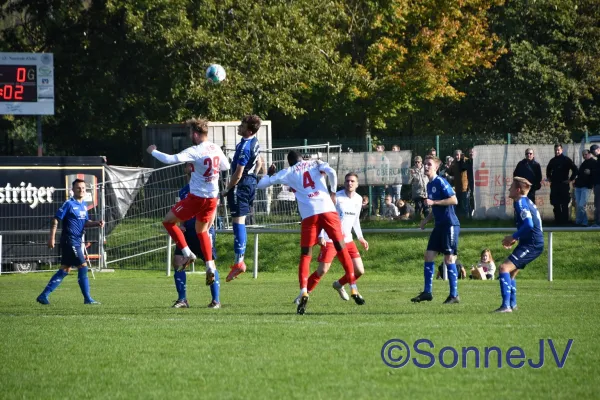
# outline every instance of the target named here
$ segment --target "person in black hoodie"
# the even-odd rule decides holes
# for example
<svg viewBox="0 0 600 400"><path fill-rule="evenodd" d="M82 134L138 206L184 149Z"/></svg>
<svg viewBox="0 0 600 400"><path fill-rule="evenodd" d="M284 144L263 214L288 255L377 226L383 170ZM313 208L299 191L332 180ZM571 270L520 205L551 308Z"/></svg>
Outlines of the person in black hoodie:
<svg viewBox="0 0 600 400"><path fill-rule="evenodd" d="M594 208L595 206L594 215L594 227L600 226L600 146L594 144L590 147L590 151L595 158L596 156L596 166L592 172L592 176L594 196Z"/></svg>
<svg viewBox="0 0 600 400"><path fill-rule="evenodd" d="M561 144L554 145L555 157L551 159L546 168L546 175L551 184L550 202L553 206L553 210L555 218L555 222L560 225L569 223L569 204L571 199L570 194L570 183L574 181L578 173L578 169L571 159L563 154L563 149ZM570 179L569 176L569 171L572 171Z"/></svg>
<svg viewBox="0 0 600 400"><path fill-rule="evenodd" d="M513 177L522 177L528 180L532 185L527 197L535 204L535 192L541 188L542 174L541 166L534 158L534 152L532 148L527 148L525 152L525 158L518 163L513 173Z"/></svg>
<svg viewBox="0 0 600 400"><path fill-rule="evenodd" d="M588 223L586 208L587 202L593 186L592 173L596 167L596 160L593 158L591 153L586 149L581 152L584 159L579 168L579 173L575 181L574 188L575 186L576 216L576 224L587 227Z"/></svg>

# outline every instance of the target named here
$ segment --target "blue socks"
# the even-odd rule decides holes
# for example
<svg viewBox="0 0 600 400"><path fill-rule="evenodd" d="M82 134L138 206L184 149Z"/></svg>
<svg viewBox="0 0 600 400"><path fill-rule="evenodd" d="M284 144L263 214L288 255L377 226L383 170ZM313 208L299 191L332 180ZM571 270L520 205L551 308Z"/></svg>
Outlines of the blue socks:
<svg viewBox="0 0 600 400"><path fill-rule="evenodd" d="M517 280L513 279L511 281L511 290L510 303L510 307L512 308L516 307L517 303L516 298L516 281Z"/></svg>
<svg viewBox="0 0 600 400"><path fill-rule="evenodd" d="M502 299L502 303L501 308L510 308L511 288L511 282L510 273L504 272L505 273L500 272L499 277L500 287Z"/></svg>
<svg viewBox="0 0 600 400"><path fill-rule="evenodd" d="M212 300L218 303L220 302L219 296L220 292L220 287L219 274L217 270L215 268L214 275L215 279L213 283L210 285L210 289L212 298Z"/></svg>
<svg viewBox="0 0 600 400"><path fill-rule="evenodd" d="M426 293L432 293L432 284L434 275L435 267L435 263L433 262L425 262L424 265L424 290L422 290Z"/></svg>
<svg viewBox="0 0 600 400"><path fill-rule="evenodd" d="M81 267L79 268L78 269L78 283L79 285L84 298L85 303L86 302L90 302L94 300L91 297L89 292L90 290L89 286L89 282L87 272L88 274L88 268L86 267Z"/></svg>
<svg viewBox="0 0 600 400"><path fill-rule="evenodd" d="M247 239L246 230L245 224L233 223L234 243L235 260L235 264L243 262L246 246Z"/></svg>
<svg viewBox="0 0 600 400"><path fill-rule="evenodd" d="M450 296L453 297L457 297L458 295L458 291L457 287L458 283L458 275L457 268L455 263L451 263L453 264L447 264L448 273L448 277L450 289Z"/></svg>
<svg viewBox="0 0 600 400"><path fill-rule="evenodd" d="M68 274L67 272L62 269L58 269L54 275L51 278L41 295L42 297L47 298L50 294L52 292L59 286L62 281Z"/></svg>
<svg viewBox="0 0 600 400"><path fill-rule="evenodd" d="M187 278L186 274L185 269L181 269L183 270L176 270L174 274L174 279L176 288L178 295L178 300L185 300L186 298L186 282Z"/></svg>

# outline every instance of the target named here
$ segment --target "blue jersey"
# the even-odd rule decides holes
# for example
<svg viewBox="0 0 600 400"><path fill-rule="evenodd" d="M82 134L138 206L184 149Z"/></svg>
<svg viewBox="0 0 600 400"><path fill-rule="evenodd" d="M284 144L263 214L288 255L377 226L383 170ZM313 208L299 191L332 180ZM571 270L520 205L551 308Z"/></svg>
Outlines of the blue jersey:
<svg viewBox="0 0 600 400"><path fill-rule="evenodd" d="M58 210L55 216L57 219L62 221L61 244L80 245L82 240L85 224L89 219L87 208L85 201L80 202L71 197Z"/></svg>
<svg viewBox="0 0 600 400"><path fill-rule="evenodd" d="M512 237L518 236L519 245L524 245L543 246L544 244L543 232L540 215L536 206L528 197L523 196L514 202L514 217L518 232Z"/></svg>
<svg viewBox="0 0 600 400"><path fill-rule="evenodd" d="M260 152L260 147L256 135L249 138L242 138L236 146L235 153L231 165L231 174L234 174L239 164L240 165L244 166L243 176L250 174L254 174Z"/></svg>
<svg viewBox="0 0 600 400"><path fill-rule="evenodd" d="M187 232L189 231L190 233L195 232L195 225L196 219L197 218L193 217L192 218L186 221L184 221L184 226ZM180 189L179 194L179 199L182 200L184 199L189 195L190 191L190 187L189 183Z"/></svg>
<svg viewBox="0 0 600 400"><path fill-rule="evenodd" d="M437 175L434 179L427 183L427 195L429 200L443 200L455 196L455 192L445 179ZM433 205L432 210L436 226L459 226L460 224L454 210L454 205L447 206Z"/></svg>

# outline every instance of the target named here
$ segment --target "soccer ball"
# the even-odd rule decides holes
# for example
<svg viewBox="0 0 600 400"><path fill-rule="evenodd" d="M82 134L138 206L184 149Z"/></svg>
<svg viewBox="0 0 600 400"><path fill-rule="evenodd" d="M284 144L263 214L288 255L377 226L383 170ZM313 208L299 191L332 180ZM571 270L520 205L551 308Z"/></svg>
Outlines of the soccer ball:
<svg viewBox="0 0 600 400"><path fill-rule="evenodd" d="M217 64L211 64L207 69L205 74L206 78L209 82L217 84L218 83L220 83L225 80L226 76L226 74L225 70L221 65Z"/></svg>

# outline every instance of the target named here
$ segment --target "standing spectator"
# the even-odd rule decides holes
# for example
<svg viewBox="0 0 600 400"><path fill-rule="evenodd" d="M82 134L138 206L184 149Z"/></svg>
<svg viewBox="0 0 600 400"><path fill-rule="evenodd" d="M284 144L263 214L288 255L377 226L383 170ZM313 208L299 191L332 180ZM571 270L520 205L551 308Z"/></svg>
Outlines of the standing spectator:
<svg viewBox="0 0 600 400"><path fill-rule="evenodd" d="M439 169L438 175L442 177L448 181L452 186L453 184L453 178L450 174L450 169L454 160L455 159L451 156L446 156L445 160L445 164L441 166L440 171Z"/></svg>
<svg viewBox="0 0 600 400"><path fill-rule="evenodd" d="M396 179L400 179L399 183L393 183L390 187L390 193L388 193L392 196L392 200L394 203L401 198L402 179L401 175ZM392 146L392 151L395 152L400 152L401 149L400 146L396 144Z"/></svg>
<svg viewBox="0 0 600 400"><path fill-rule="evenodd" d="M578 174L574 184L575 188L576 218L576 224L587 227L588 221L586 209L586 205L593 186L592 172L596 167L596 161L592 156L590 152L587 149L582 151L582 153L584 160L580 166Z"/></svg>
<svg viewBox="0 0 600 400"><path fill-rule="evenodd" d="M594 223L592 226L596 227L600 226L600 160L598 159L600 156L600 146L594 144L590 147L590 151L595 158L596 156L596 163L595 167L592 172L592 176L594 195Z"/></svg>
<svg viewBox="0 0 600 400"><path fill-rule="evenodd" d="M373 210L378 217L382 211L385 199L385 192L388 185L377 185L372 188L374 189L373 194ZM385 156L385 146L381 144L376 146L376 150L381 157L381 168L382 170L389 166L389 162Z"/></svg>
<svg viewBox="0 0 600 400"><path fill-rule="evenodd" d="M553 206L555 221L558 225L568 223L569 217L570 189L570 183L574 181L578 173L578 169L570 158L563 154L563 149L561 144L554 145L555 157L551 159L547 166L546 175L551 184L550 202ZM570 179L569 176L569 171L572 171Z"/></svg>
<svg viewBox="0 0 600 400"><path fill-rule="evenodd" d="M425 201L427 197L427 185L428 179L425 174L421 157L417 155L414 159L414 168L410 170L411 176L409 183L412 185L412 196L415 206L415 216L420 218L422 211L425 217L429 216L430 208Z"/></svg>
<svg viewBox="0 0 600 400"><path fill-rule="evenodd" d="M426 156L437 157L437 153L436 149L432 147L433 148L430 148L427 152Z"/></svg>
<svg viewBox="0 0 600 400"><path fill-rule="evenodd" d="M532 185L527 197L535 204L535 192L541 188L542 174L541 167L534 157L534 152L532 148L527 148L525 152L525 158L518 163L513 173L513 177L522 177L529 181Z"/></svg>
<svg viewBox="0 0 600 400"><path fill-rule="evenodd" d="M458 213L467 217L470 216L469 208L468 187L469 187L467 170L468 166L466 162L467 160L461 150L457 149L454 153L454 161L450 168L449 174L453 176L453 183L458 201Z"/></svg>
<svg viewBox="0 0 600 400"><path fill-rule="evenodd" d="M467 166L468 188L469 213L469 218L471 217L474 209L474 166L473 164L475 155L475 151L472 147L469 150L469 158L464 160Z"/></svg>
<svg viewBox="0 0 600 400"><path fill-rule="evenodd" d="M369 196L363 194L362 199L362 204L360 214L360 219L361 221L367 219L369 216Z"/></svg>
<svg viewBox="0 0 600 400"><path fill-rule="evenodd" d="M385 218L393 219L398 216L398 210L394 203L392 202L392 198L389 194L385 198L385 203L382 210L382 217Z"/></svg>

